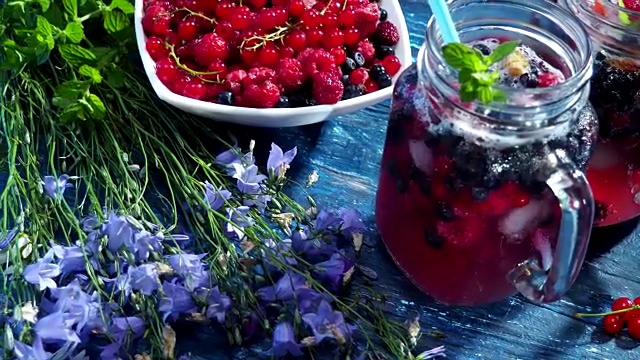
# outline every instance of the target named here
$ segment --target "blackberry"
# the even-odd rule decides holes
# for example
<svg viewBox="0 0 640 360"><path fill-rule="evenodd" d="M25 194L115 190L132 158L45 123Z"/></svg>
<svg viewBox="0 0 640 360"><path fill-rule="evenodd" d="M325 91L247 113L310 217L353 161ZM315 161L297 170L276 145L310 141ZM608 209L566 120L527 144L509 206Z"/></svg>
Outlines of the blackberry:
<svg viewBox="0 0 640 360"><path fill-rule="evenodd" d="M234 105L234 96L231 92L227 91L224 91L219 94L217 98L217 102L220 104L225 105Z"/></svg>
<svg viewBox="0 0 640 360"><path fill-rule="evenodd" d="M349 59L352 59L355 63L357 68L358 67L362 67L365 63L365 59L363 55L359 52L354 52L347 55L348 60Z"/></svg>
<svg viewBox="0 0 640 360"><path fill-rule="evenodd" d="M440 236L434 232L429 230L425 230L424 233L425 240L427 244L435 249L439 249L444 245L445 239Z"/></svg>
<svg viewBox="0 0 640 360"><path fill-rule="evenodd" d="M384 88L389 87L392 85L392 79L390 75L385 73L385 74L380 75L378 79L377 80L378 85L379 83L380 88Z"/></svg>
<svg viewBox="0 0 640 360"><path fill-rule="evenodd" d="M348 74L352 71L358 67L355 60L349 57L348 56L345 60L345 62L341 65L341 69L343 73L344 74Z"/></svg>
<svg viewBox="0 0 640 360"><path fill-rule="evenodd" d="M524 73L519 77L519 81L521 85L527 88L535 88L539 86L539 83L538 78L531 73Z"/></svg>
<svg viewBox="0 0 640 360"><path fill-rule="evenodd" d="M369 74L372 79L376 81L384 74L386 74L386 70L384 68L381 64L375 64L369 69Z"/></svg>
<svg viewBox="0 0 640 360"><path fill-rule="evenodd" d="M393 55L395 55L395 51L392 47L388 46L381 45L381 46L376 47L376 57L381 60L388 56Z"/></svg>
<svg viewBox="0 0 640 360"><path fill-rule="evenodd" d="M280 96L279 100L274 107L277 108L289 108L290 106L289 98L286 96Z"/></svg>
<svg viewBox="0 0 640 360"><path fill-rule="evenodd" d="M356 85L352 84L348 83L350 84L345 84L345 86L342 99L344 100L351 99L357 97L362 96L364 93L360 87Z"/></svg>
<svg viewBox="0 0 640 360"><path fill-rule="evenodd" d="M623 69L613 66L606 61L604 61L596 65L596 70L591 82L591 93L590 100L593 104L595 108L599 110L603 107L613 106L617 109L625 110L623 108L635 104L635 95L640 89L640 71L637 69Z"/></svg>
<svg viewBox="0 0 640 360"><path fill-rule="evenodd" d="M473 45L473 48L477 50L483 54L485 56L487 56L491 54L491 49L486 45L478 43L478 44Z"/></svg>
<svg viewBox="0 0 640 360"><path fill-rule="evenodd" d="M308 98L301 94L294 94L296 95L291 95L289 98L289 103L290 107L301 107L310 106Z"/></svg>
<svg viewBox="0 0 640 360"><path fill-rule="evenodd" d="M380 16L379 21L382 22L387 20L388 18L388 13L385 9L381 8L380 9Z"/></svg>

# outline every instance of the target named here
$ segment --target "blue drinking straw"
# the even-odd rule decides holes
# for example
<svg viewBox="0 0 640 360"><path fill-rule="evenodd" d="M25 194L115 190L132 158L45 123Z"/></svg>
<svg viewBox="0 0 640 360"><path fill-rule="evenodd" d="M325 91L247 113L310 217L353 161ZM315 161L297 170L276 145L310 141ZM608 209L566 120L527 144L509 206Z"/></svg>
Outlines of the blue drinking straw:
<svg viewBox="0 0 640 360"><path fill-rule="evenodd" d="M453 43L459 43L460 41L459 37L455 28L452 18L445 0L428 0L428 2L437 24L440 30L440 32L443 38L444 44Z"/></svg>

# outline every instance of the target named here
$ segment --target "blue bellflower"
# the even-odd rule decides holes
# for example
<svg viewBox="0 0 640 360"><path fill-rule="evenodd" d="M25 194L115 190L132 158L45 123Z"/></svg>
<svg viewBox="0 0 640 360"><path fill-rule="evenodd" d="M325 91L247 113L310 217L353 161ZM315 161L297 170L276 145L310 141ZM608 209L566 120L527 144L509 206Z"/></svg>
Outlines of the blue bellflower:
<svg viewBox="0 0 640 360"><path fill-rule="evenodd" d="M74 245L68 247L52 244L52 249L56 258L59 260L58 263L61 273L66 275L72 272L83 271L86 267L85 261L84 254L83 250L78 246Z"/></svg>
<svg viewBox="0 0 640 360"><path fill-rule="evenodd" d="M318 309L316 313L307 313L302 316L303 321L310 327L314 335L316 343L319 343L325 339L329 338L334 339L340 344L344 344L350 339L351 333L351 329L345 321L342 313L338 311L334 311L329 303L325 301L321 301L318 306Z"/></svg>
<svg viewBox="0 0 640 360"><path fill-rule="evenodd" d="M244 236L244 229L253 225L255 221L249 217L248 214L251 209L247 206L240 206L234 209L231 208L227 209L227 217L229 220L225 227L225 233L228 237L233 238L242 239Z"/></svg>
<svg viewBox="0 0 640 360"><path fill-rule="evenodd" d="M342 220L342 223L340 227L340 230L345 237L350 237L353 233L363 232L366 228L364 224L361 219L361 213L354 209L345 209L343 208L339 210L339 216Z"/></svg>
<svg viewBox="0 0 640 360"><path fill-rule="evenodd" d="M272 143L270 153L267 162L267 168L269 172L274 174L277 179L284 177L286 171L293 160L297 154L297 147L294 148L284 153L282 149L276 144Z"/></svg>
<svg viewBox="0 0 640 360"><path fill-rule="evenodd" d="M297 297L298 308L303 315L307 313L313 313L317 312L319 304L324 301L325 302L330 303L334 300L327 294L323 294L311 289L307 288L305 289L301 289L296 293Z"/></svg>
<svg viewBox="0 0 640 360"><path fill-rule="evenodd" d="M294 295L298 290L307 288L305 278L301 275L287 271L273 286L269 286L258 289L257 296L261 299L268 302L272 302L276 300L286 301L294 299Z"/></svg>
<svg viewBox="0 0 640 360"><path fill-rule="evenodd" d="M31 346L25 344L15 340L14 347L14 353L16 360L47 360L51 359L52 353L45 352L42 340L37 335Z"/></svg>
<svg viewBox="0 0 640 360"><path fill-rule="evenodd" d="M136 256L140 260L147 260L152 252L159 252L162 250L162 246L161 242L164 240L164 236L161 231L154 235L145 230L143 230L134 234L134 241L133 245L130 249Z"/></svg>
<svg viewBox="0 0 640 360"><path fill-rule="evenodd" d="M320 280L326 284L330 291L335 292L341 288L345 279L345 274L352 270L355 265L352 260L339 253L334 253L329 260L315 264L315 268L314 273Z"/></svg>
<svg viewBox="0 0 640 360"><path fill-rule="evenodd" d="M205 182L205 192L203 202L207 204L211 210L215 211L220 209L224 204L228 200L233 196L230 191L223 189L216 189L213 185L208 182Z"/></svg>
<svg viewBox="0 0 640 360"><path fill-rule="evenodd" d="M127 335L130 334L132 339L136 339L140 338L144 334L145 328L145 323L142 319L138 317L133 316L131 317L116 317L112 318L112 323L109 329L109 333L117 342L121 344L125 342Z"/></svg>
<svg viewBox="0 0 640 360"><path fill-rule="evenodd" d="M144 264L137 267L129 266L128 272L131 288L135 290L139 291L145 295L149 296L153 294L159 287L159 279L157 271L156 266L152 264Z"/></svg>
<svg viewBox="0 0 640 360"><path fill-rule="evenodd" d="M264 175L259 173L259 168L255 165L250 165L245 168L242 164L234 163L232 165L235 171L232 177L237 179L237 186L239 190L243 193L248 194L259 194L262 192L263 188L262 182L268 178Z"/></svg>
<svg viewBox="0 0 640 360"><path fill-rule="evenodd" d="M205 270L204 264L201 260L207 255L203 254L198 255L192 254L183 254L185 253L168 256L167 258L169 265L173 268L174 272L183 278L186 288L191 291L199 287L208 285L210 279L209 276L209 272Z"/></svg>
<svg viewBox="0 0 640 360"><path fill-rule="evenodd" d="M8 248L13 242L16 238L16 236L18 233L18 228L14 228L8 232L4 235L0 237L0 251L2 251Z"/></svg>
<svg viewBox="0 0 640 360"><path fill-rule="evenodd" d="M43 341L53 341L58 340L68 342L80 343L80 339L72 328L74 321L69 315L61 312L55 312L39 319L34 326L34 331Z"/></svg>
<svg viewBox="0 0 640 360"><path fill-rule="evenodd" d="M44 193L52 199L56 200L62 197L66 189L74 187L67 181L71 178L68 175L64 174L57 179L53 176L45 176L41 182L43 187Z"/></svg>
<svg viewBox="0 0 640 360"><path fill-rule="evenodd" d="M210 290L209 296L207 301L208 305L206 311L206 317L210 319L216 319L220 323L224 323L226 313L231 307L231 299L227 296L221 293L217 286Z"/></svg>
<svg viewBox="0 0 640 360"><path fill-rule="evenodd" d="M131 248L134 243L134 235L136 230L124 216L118 216L114 213L110 213L108 219L103 226L104 227L103 231L107 237L107 247L110 252L115 254L121 247L125 246Z"/></svg>
<svg viewBox="0 0 640 360"><path fill-rule="evenodd" d="M285 321L276 325L273 332L272 347L269 351L272 356L276 358L281 358L289 354L293 356L302 356L303 354L300 344L296 342L294 330L290 323Z"/></svg>
<svg viewBox="0 0 640 360"><path fill-rule="evenodd" d="M163 283L163 287L164 297L160 299L158 309L163 315L163 320L165 321L169 318L174 321L181 314L196 312L196 305L193 299L192 294L187 288L177 283L177 279L173 279L171 282L165 281Z"/></svg>
<svg viewBox="0 0 640 360"><path fill-rule="evenodd" d="M39 290L43 291L48 288L56 288L57 284L53 279L59 276L61 273L59 265L52 263L54 255L53 250L49 250L44 257L40 258L36 263L26 266L23 272L23 276L26 281L32 284L39 286Z"/></svg>

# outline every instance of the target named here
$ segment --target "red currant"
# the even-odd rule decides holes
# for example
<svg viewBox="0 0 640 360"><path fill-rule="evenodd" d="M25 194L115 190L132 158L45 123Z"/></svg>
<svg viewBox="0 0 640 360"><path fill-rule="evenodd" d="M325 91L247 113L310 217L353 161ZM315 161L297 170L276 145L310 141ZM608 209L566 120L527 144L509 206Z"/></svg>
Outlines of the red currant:
<svg viewBox="0 0 640 360"><path fill-rule="evenodd" d="M221 92L225 91L226 90L224 85L222 84L214 84L208 83L210 84L205 84L206 88L206 98L209 99L215 100Z"/></svg>
<svg viewBox="0 0 640 360"><path fill-rule="evenodd" d="M296 52L293 48L286 46L281 48L280 49L279 54L280 58L292 58L295 56Z"/></svg>
<svg viewBox="0 0 640 360"><path fill-rule="evenodd" d="M169 52L166 48L163 40L157 37L153 36L154 37L149 37L146 41L146 49L150 56L154 61L159 61L159 60L168 56Z"/></svg>
<svg viewBox="0 0 640 360"><path fill-rule="evenodd" d="M390 76L392 76L396 75L399 71L401 69L402 65L398 57L394 55L387 55L382 61L382 65Z"/></svg>
<svg viewBox="0 0 640 360"><path fill-rule="evenodd" d="M255 50L249 50L243 49L240 53L240 57L243 63L250 66L254 64L257 61L258 57L258 52Z"/></svg>
<svg viewBox="0 0 640 360"><path fill-rule="evenodd" d="M215 12L216 18L217 16L218 21L226 20L230 20L233 15L235 6L235 4L230 2L220 2L216 7Z"/></svg>
<svg viewBox="0 0 640 360"><path fill-rule="evenodd" d="M348 9L343 11L338 15L338 19L340 24L345 27L350 27L355 25L357 20L356 13L352 10Z"/></svg>
<svg viewBox="0 0 640 360"><path fill-rule="evenodd" d="M183 95L190 98L198 100L204 99L207 95L207 89L203 83L199 82L192 82L185 86L184 90L183 91Z"/></svg>
<svg viewBox="0 0 640 360"><path fill-rule="evenodd" d="M324 48L328 50L334 48L342 46L344 43L344 37L343 32L339 29L335 28L331 28L326 30L321 41Z"/></svg>
<svg viewBox="0 0 640 360"><path fill-rule="evenodd" d="M603 328L605 332L606 333L610 335L615 335L619 334L622 329L623 325L623 322L621 317L617 315L608 315L604 317L603 322Z"/></svg>
<svg viewBox="0 0 640 360"><path fill-rule="evenodd" d="M248 28L251 22L251 13L250 9L246 6L238 6L234 10L230 20L232 27L236 30L242 30Z"/></svg>
<svg viewBox="0 0 640 360"><path fill-rule="evenodd" d="M247 3L251 5L254 9L259 9L263 8L267 5L268 1L269 0L248 0Z"/></svg>
<svg viewBox="0 0 640 360"><path fill-rule="evenodd" d="M160 80L163 84L168 85L176 81L180 74L179 70L173 61L167 58L159 60L156 64L156 74Z"/></svg>
<svg viewBox="0 0 640 360"><path fill-rule="evenodd" d="M303 50L307 47L307 37L304 32L300 30L295 29L285 36L284 40L284 44L290 47L299 52Z"/></svg>
<svg viewBox="0 0 640 360"><path fill-rule="evenodd" d="M328 12L323 15L322 20L322 24L325 29L337 29L339 25L338 17L335 15L331 13Z"/></svg>
<svg viewBox="0 0 640 360"><path fill-rule="evenodd" d="M258 62L263 65L269 67L275 66L279 59L279 55L278 50L273 47L264 47L259 51Z"/></svg>
<svg viewBox="0 0 640 360"><path fill-rule="evenodd" d="M626 320L627 321L632 318L639 317L640 317L640 309L634 309L636 310L631 310L622 314L625 321ZM640 297L639 297L635 299L633 301L634 306L640 307Z"/></svg>
<svg viewBox="0 0 640 360"><path fill-rule="evenodd" d="M372 80L374 79L369 79L365 82L364 86L366 91L366 93L371 93L376 91L379 90L379 86L376 81Z"/></svg>
<svg viewBox="0 0 640 360"><path fill-rule="evenodd" d="M193 17L188 17L183 20L179 24L177 29L177 33L181 40L187 42L195 39L198 34L198 25L196 21Z"/></svg>
<svg viewBox="0 0 640 360"><path fill-rule="evenodd" d="M307 32L307 46L313 48L319 48L320 46L321 41L323 37L323 31L319 29L312 29Z"/></svg>
<svg viewBox="0 0 640 360"><path fill-rule="evenodd" d="M204 80L216 81L225 78L228 72L226 64L221 59L217 59L207 67L206 72L211 73L216 73L214 74L201 76Z"/></svg>
<svg viewBox="0 0 640 360"><path fill-rule="evenodd" d="M278 15L273 8L263 8L260 12L258 16L257 23L257 27L261 29L268 30L275 28L278 24Z"/></svg>
<svg viewBox="0 0 640 360"><path fill-rule="evenodd" d="M289 12L292 17L298 17L298 18L302 16L306 9L306 7L303 1L304 0L292 0L289 5Z"/></svg>
<svg viewBox="0 0 640 360"><path fill-rule="evenodd" d="M339 65L343 64L346 60L346 54L345 50L341 47L331 48L330 53L334 60L335 64L339 66Z"/></svg>
<svg viewBox="0 0 640 360"><path fill-rule="evenodd" d="M177 77L176 81L172 82L172 87L171 88L173 92L179 94L183 94L186 86L194 82L193 78L190 76L186 74L182 73Z"/></svg>
<svg viewBox="0 0 640 360"><path fill-rule="evenodd" d="M215 29L215 33L217 34L226 41L230 41L233 40L236 35L236 33L233 26L231 22L227 21L221 21L216 25Z"/></svg>
<svg viewBox="0 0 640 360"><path fill-rule="evenodd" d="M165 42L168 44L175 46L179 46L182 44L182 40L176 31L168 30L165 36Z"/></svg>
<svg viewBox="0 0 640 360"><path fill-rule="evenodd" d="M280 6L278 7L274 7L273 10L275 14L276 26L284 26L287 22L289 19L289 11L287 7L284 7Z"/></svg>
<svg viewBox="0 0 640 360"><path fill-rule="evenodd" d="M344 41L345 45L350 46L355 46L360 40L360 32L358 28L352 27L344 30L343 34L344 36Z"/></svg>
<svg viewBox="0 0 640 360"><path fill-rule="evenodd" d="M302 23L309 29L313 29L319 27L322 23L322 17L319 12L318 10L312 8L307 10L302 14L301 19Z"/></svg>
<svg viewBox="0 0 640 360"><path fill-rule="evenodd" d="M627 332L630 338L634 339L635 340L640 340L640 317L635 317L630 319L629 319L627 323Z"/></svg>
<svg viewBox="0 0 640 360"><path fill-rule="evenodd" d="M622 297L617 299L612 303L611 308L612 311L617 311L626 309L631 308L634 304L632 300L630 298L626 297Z"/></svg>

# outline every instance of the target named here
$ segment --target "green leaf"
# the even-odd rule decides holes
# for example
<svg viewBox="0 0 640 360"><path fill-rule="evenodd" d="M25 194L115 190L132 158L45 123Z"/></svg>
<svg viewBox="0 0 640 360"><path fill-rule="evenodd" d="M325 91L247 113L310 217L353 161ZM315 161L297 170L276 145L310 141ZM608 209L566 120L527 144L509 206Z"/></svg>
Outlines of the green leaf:
<svg viewBox="0 0 640 360"><path fill-rule="evenodd" d="M496 72L477 72L472 74L473 79L475 79L479 85L491 86L496 83L496 82L499 78L500 74Z"/></svg>
<svg viewBox="0 0 640 360"><path fill-rule="evenodd" d="M112 86L115 88L119 88L124 86L125 80L126 75L124 71L120 69L115 69L111 71L110 71L107 76L107 82Z"/></svg>
<svg viewBox="0 0 640 360"><path fill-rule="evenodd" d="M109 6L109 10L120 9L125 14L130 15L134 13L135 12L135 8L129 1L125 0L113 0Z"/></svg>
<svg viewBox="0 0 640 360"><path fill-rule="evenodd" d="M503 43L496 47L493 51L488 57L488 61L492 64L499 62L513 52L514 52L517 47L520 43L519 41L509 41L504 43Z"/></svg>
<svg viewBox="0 0 640 360"><path fill-rule="evenodd" d="M91 81L95 84L99 83L102 81L102 77L99 70L93 67L86 65L82 65L79 69L79 73L82 75L87 77L91 79Z"/></svg>
<svg viewBox="0 0 640 360"><path fill-rule="evenodd" d="M35 35L38 36L39 34L38 41L46 45L49 51L53 49L55 45L55 41L53 36L54 32L54 28L44 16L38 16L36 22L36 28Z"/></svg>
<svg viewBox="0 0 640 360"><path fill-rule="evenodd" d="M4 57L0 63L0 70L20 71L26 59L24 54L13 40L6 40L1 44L3 45Z"/></svg>
<svg viewBox="0 0 640 360"><path fill-rule="evenodd" d="M41 5L42 11L46 12L49 8L51 5L51 0L37 0L37 3Z"/></svg>
<svg viewBox="0 0 640 360"><path fill-rule="evenodd" d="M74 20L77 18L78 14L78 0L63 0L63 3L66 14L69 15L70 20Z"/></svg>
<svg viewBox="0 0 640 360"><path fill-rule="evenodd" d="M503 91L493 88L492 87L493 95L493 101L496 102L505 102L507 101L507 97L505 93Z"/></svg>
<svg viewBox="0 0 640 360"><path fill-rule="evenodd" d="M443 46L442 49L442 53L445 60L449 65L458 70L466 68L476 71L482 71L487 69L480 54L470 47L464 44L458 43L451 43Z"/></svg>
<svg viewBox="0 0 640 360"><path fill-rule="evenodd" d="M67 24L65 28L64 33L67 37L67 39L73 43L80 43L84 37L84 30L82 24L75 22L71 22Z"/></svg>
<svg viewBox="0 0 640 360"><path fill-rule="evenodd" d="M488 86L483 86L476 87L476 95L477 97L482 103L487 104L492 102L494 93L492 88Z"/></svg>
<svg viewBox="0 0 640 360"><path fill-rule="evenodd" d="M130 23L128 16L121 12L113 11L109 11L104 13L104 28L110 33L115 33L120 31L128 27Z"/></svg>
<svg viewBox="0 0 640 360"><path fill-rule="evenodd" d="M46 12L42 15L54 26L61 29L65 27L67 22L64 18L64 13L61 8L58 4L54 2Z"/></svg>
<svg viewBox="0 0 640 360"><path fill-rule="evenodd" d="M471 102L476 99L475 94L475 90L474 86L469 83L464 83L466 84L461 84L459 94L461 101L466 102Z"/></svg>
<svg viewBox="0 0 640 360"><path fill-rule="evenodd" d="M473 72L471 69L465 68L461 69L458 73L458 82L462 84L467 83L471 81L473 76Z"/></svg>
<svg viewBox="0 0 640 360"><path fill-rule="evenodd" d="M69 99L76 100L82 97L88 91L89 87L89 83L85 81L80 81L73 80L60 84L55 90L55 97L63 99Z"/></svg>
<svg viewBox="0 0 640 360"><path fill-rule="evenodd" d="M93 115L94 118L99 119L105 118L106 109L104 104L97 95L93 94L88 94L84 99L86 102L85 106L88 106L89 113Z"/></svg>
<svg viewBox="0 0 640 360"><path fill-rule="evenodd" d="M86 64L91 65L95 64L97 59L94 53L89 50L78 45L72 44L65 44L59 46L58 50L65 61L74 66L80 66Z"/></svg>
<svg viewBox="0 0 640 360"><path fill-rule="evenodd" d="M79 102L75 102L65 107L60 115L60 121L64 123L71 123L77 120L86 120L85 111L83 107Z"/></svg>

